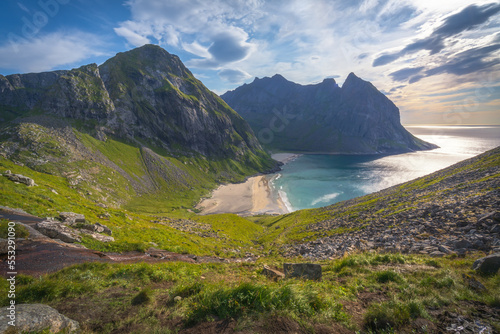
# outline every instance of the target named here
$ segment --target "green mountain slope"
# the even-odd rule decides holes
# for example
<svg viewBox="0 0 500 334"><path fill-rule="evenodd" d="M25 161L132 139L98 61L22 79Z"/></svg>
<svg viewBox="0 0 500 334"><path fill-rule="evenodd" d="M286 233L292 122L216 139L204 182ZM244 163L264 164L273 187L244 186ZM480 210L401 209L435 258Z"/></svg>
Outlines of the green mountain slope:
<svg viewBox="0 0 500 334"><path fill-rule="evenodd" d="M191 74L178 58L157 46L148 45L119 54L99 66L92 64L68 71L0 76L0 117L3 121L0 130L0 154L4 159L29 167L33 170L65 178L69 186L86 199L97 204L148 212L169 212L193 207L197 200L221 182L239 181L250 175L276 168L276 163L263 151L247 123L235 112Z"/></svg>

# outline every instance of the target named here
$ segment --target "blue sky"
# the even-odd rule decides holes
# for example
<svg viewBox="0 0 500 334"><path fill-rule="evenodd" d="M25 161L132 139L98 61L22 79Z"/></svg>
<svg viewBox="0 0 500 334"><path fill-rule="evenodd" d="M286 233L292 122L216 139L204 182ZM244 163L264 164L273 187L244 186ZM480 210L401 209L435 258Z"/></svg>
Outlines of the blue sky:
<svg viewBox="0 0 500 334"><path fill-rule="evenodd" d="M0 2L0 73L4 75L15 73L37 72L72 68L91 63L99 64L115 54L147 43L158 44L171 53L178 55L188 68L210 89L220 94L252 81L254 77L270 76L279 73L292 81L303 84L317 83L331 76L341 85L350 72L370 81L400 107L402 122L408 124L500 124L500 1L430 0L299 0L295 1L229 0L221 1L181 0L106 0L5 0Z"/></svg>

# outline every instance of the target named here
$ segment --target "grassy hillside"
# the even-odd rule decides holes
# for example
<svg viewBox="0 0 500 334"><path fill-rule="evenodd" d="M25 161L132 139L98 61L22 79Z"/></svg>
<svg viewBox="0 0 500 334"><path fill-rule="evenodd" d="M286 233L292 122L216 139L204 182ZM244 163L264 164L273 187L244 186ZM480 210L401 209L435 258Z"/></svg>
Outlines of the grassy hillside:
<svg viewBox="0 0 500 334"><path fill-rule="evenodd" d="M487 293L476 290L468 282L475 274L469 269L476 257L431 259L426 256L359 254L340 259L322 262L323 278L321 282L292 279L274 282L261 275L262 262L245 264L190 264L186 263L140 264L109 264L97 263L77 265L37 279L22 275L18 276L17 303L44 303L52 306L67 316L80 322L84 333L249 333L352 333L361 331L365 333L445 333L447 327L463 325L467 322L491 332L499 331L500 281L498 275L473 278L485 286ZM279 269L284 260L268 260L264 262ZM0 288L7 288L6 281L2 279ZM3 296L2 305L7 302Z"/></svg>
<svg viewBox="0 0 500 334"><path fill-rule="evenodd" d="M353 232L360 231L376 225L390 231L407 222L418 221L422 223L437 220L452 223L462 220L476 222L480 216L499 209L498 204L500 185L500 148L496 148L477 157L469 159L429 175L368 195L321 208L298 211L277 217L254 217L252 220L268 228L268 232L259 240L270 247L304 242L335 235L349 235Z"/></svg>

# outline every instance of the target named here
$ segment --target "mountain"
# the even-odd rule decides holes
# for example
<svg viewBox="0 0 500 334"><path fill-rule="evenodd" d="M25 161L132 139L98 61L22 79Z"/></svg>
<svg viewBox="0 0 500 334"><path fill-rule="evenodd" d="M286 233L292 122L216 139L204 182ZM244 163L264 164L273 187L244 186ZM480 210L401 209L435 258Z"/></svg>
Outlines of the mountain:
<svg viewBox="0 0 500 334"><path fill-rule="evenodd" d="M225 93L221 97L248 122L261 142L271 149L299 152L351 153L393 153L436 148L436 146L425 142L411 135L400 123L399 109L370 83L361 79L351 72L342 87L338 86L334 79L326 79L315 85L300 85L289 81L279 74L255 80L236 89Z"/></svg>
<svg viewBox="0 0 500 334"><path fill-rule="evenodd" d="M214 186L219 182L240 180L246 176L275 168L277 164L263 150L249 125L217 95L207 89L182 63L178 57L157 46L147 45L127 52L119 53L101 65L91 64L76 69L41 73L19 74L0 76L0 154L5 158L47 173L78 175L92 185L103 171L123 177L123 186L132 198L136 194L152 193L161 190L189 191ZM117 200L123 200L111 183L110 192L116 192Z"/></svg>

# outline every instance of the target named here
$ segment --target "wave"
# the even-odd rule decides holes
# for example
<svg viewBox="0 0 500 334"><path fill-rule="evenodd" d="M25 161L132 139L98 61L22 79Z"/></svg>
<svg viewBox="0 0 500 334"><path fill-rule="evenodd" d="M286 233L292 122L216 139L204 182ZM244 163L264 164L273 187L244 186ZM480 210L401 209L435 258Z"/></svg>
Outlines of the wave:
<svg viewBox="0 0 500 334"><path fill-rule="evenodd" d="M278 193L280 197L288 212L292 212L295 211L292 206L290 202L286 193L285 191L279 190Z"/></svg>
<svg viewBox="0 0 500 334"><path fill-rule="evenodd" d="M323 196L313 201L311 204L313 206L319 203L326 202L328 202L334 199L340 195L342 193L332 193Z"/></svg>

